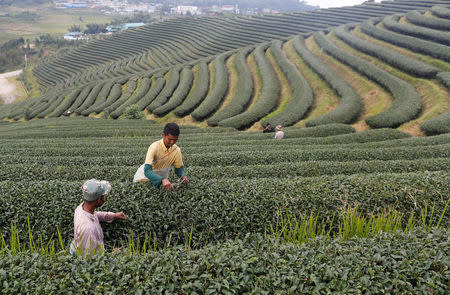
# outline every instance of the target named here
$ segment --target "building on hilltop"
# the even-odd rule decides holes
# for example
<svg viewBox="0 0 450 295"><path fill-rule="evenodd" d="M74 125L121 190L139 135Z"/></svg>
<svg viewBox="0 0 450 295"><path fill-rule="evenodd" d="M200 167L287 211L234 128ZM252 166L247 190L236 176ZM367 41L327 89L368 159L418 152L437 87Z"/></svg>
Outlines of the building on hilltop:
<svg viewBox="0 0 450 295"><path fill-rule="evenodd" d="M177 6L171 8L171 12L172 14L185 15L197 15L201 14L201 13L200 9L196 6Z"/></svg>
<svg viewBox="0 0 450 295"><path fill-rule="evenodd" d="M110 25L106 27L106 31L112 33L112 32L116 32L118 31L127 29L142 26L143 26L146 24L141 22L142 23L128 23L117 25Z"/></svg>
<svg viewBox="0 0 450 295"><path fill-rule="evenodd" d="M228 13L232 13L239 14L239 9L237 4L235 5L222 5L221 10L223 12Z"/></svg>
<svg viewBox="0 0 450 295"><path fill-rule="evenodd" d="M65 6L67 8L87 8L89 7L87 3L85 2L75 2L71 3L66 3Z"/></svg>
<svg viewBox="0 0 450 295"><path fill-rule="evenodd" d="M69 32L65 34L63 38L66 40L85 40L89 38L85 37L83 33L79 32Z"/></svg>

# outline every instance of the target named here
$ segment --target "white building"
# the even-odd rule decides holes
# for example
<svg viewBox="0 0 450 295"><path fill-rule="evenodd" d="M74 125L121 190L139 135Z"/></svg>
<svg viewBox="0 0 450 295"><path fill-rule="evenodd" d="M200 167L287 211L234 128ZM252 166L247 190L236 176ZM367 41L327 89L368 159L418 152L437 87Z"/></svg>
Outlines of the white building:
<svg viewBox="0 0 450 295"><path fill-rule="evenodd" d="M88 38L84 37L83 33L79 32L68 32L70 33L66 33L63 38L66 40L85 40Z"/></svg>
<svg viewBox="0 0 450 295"><path fill-rule="evenodd" d="M185 15L189 14L193 15L197 15L201 14L201 12L197 6L178 6L171 8L171 10L172 14Z"/></svg>
<svg viewBox="0 0 450 295"><path fill-rule="evenodd" d="M232 13L239 13L238 5L224 5L221 7L221 11L223 12Z"/></svg>

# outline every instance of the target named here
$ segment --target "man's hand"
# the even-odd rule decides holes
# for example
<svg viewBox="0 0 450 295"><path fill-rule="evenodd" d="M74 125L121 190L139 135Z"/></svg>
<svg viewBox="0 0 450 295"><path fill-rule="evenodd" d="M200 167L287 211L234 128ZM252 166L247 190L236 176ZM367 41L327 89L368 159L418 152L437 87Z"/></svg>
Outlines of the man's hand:
<svg viewBox="0 0 450 295"><path fill-rule="evenodd" d="M183 183L189 183L190 182L188 177L186 176L181 177L183 178Z"/></svg>
<svg viewBox="0 0 450 295"><path fill-rule="evenodd" d="M123 213L125 212L117 212L114 217L117 219L127 220L125 219L127 219L127 216Z"/></svg>
<svg viewBox="0 0 450 295"><path fill-rule="evenodd" d="M167 190L172 190L173 188L172 184L171 183L168 179L167 180L166 178L162 180L162 186Z"/></svg>

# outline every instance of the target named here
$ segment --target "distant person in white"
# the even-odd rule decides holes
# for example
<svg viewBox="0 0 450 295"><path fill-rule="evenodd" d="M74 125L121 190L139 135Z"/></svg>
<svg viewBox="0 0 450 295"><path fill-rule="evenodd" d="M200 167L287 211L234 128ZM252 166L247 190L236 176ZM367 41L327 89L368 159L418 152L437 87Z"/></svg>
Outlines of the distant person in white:
<svg viewBox="0 0 450 295"><path fill-rule="evenodd" d="M283 139L284 137L284 132L282 131L282 127L283 126L279 125L277 126L276 127L276 132L274 138L277 139Z"/></svg>

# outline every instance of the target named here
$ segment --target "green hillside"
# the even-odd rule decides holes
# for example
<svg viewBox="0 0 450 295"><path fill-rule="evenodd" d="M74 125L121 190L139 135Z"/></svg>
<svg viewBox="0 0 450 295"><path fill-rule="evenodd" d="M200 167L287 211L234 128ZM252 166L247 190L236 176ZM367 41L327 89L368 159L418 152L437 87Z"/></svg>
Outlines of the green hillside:
<svg viewBox="0 0 450 295"><path fill-rule="evenodd" d="M33 74L41 86L42 94L27 101L0 107L0 120L12 120L81 115L116 119L121 117L127 107L134 105L146 114L147 118L163 122L171 120L204 126L221 126L239 129L258 129L267 122L284 125L315 126L330 123L349 123L359 130L374 128L398 128L414 135L448 133L449 83L449 1L434 1L402 0L285 14L246 17L238 16L216 17L184 17L121 32L103 40L96 40L62 55L45 59L33 69ZM315 85L319 83L326 88L334 101L331 105ZM259 85L258 89L250 86Z"/></svg>

